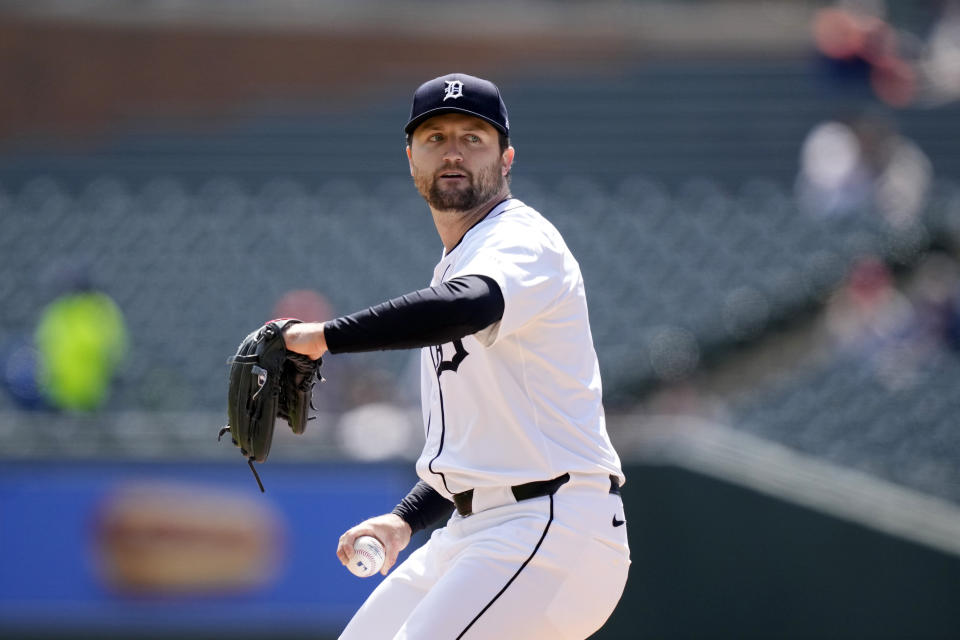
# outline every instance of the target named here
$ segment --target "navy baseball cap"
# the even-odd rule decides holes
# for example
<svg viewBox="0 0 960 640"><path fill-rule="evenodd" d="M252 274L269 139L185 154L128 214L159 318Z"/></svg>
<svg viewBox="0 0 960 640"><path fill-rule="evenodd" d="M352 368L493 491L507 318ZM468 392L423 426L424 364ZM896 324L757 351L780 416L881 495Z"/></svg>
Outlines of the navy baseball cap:
<svg viewBox="0 0 960 640"><path fill-rule="evenodd" d="M509 121L506 107L496 85L487 80L460 73L452 73L429 81L423 84L415 91L409 120L405 127L405 131L408 136L424 121L434 116L451 112L462 113L480 118L491 124L505 135L509 136Z"/></svg>

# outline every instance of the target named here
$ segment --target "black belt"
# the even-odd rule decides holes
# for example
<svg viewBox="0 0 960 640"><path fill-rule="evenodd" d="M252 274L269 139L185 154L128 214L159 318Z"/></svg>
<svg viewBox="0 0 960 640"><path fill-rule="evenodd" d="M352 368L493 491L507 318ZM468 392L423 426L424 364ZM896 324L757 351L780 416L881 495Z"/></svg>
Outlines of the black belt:
<svg viewBox="0 0 960 640"><path fill-rule="evenodd" d="M566 473L558 477L550 480L529 482L524 484L512 486L511 491L517 502L525 500L554 494L561 486L570 480L570 474ZM473 514L472 505L474 490L470 489L453 495L453 501L459 514L465 517ZM610 474L610 489L608 493L620 495L620 482L616 476Z"/></svg>

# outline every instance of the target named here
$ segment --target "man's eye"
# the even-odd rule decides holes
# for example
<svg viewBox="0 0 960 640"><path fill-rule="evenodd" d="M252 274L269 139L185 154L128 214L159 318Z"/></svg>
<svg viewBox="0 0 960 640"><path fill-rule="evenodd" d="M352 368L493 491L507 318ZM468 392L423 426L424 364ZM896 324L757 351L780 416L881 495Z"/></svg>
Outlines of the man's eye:
<svg viewBox="0 0 960 640"><path fill-rule="evenodd" d="M481 141L480 140L479 136L475 135L469 135L467 138L469 142L473 143L477 143Z"/></svg>
<svg viewBox="0 0 960 640"><path fill-rule="evenodd" d="M437 142L441 140L442 140L442 134L436 133L434 134L433 134L428 137L428 141Z"/></svg>

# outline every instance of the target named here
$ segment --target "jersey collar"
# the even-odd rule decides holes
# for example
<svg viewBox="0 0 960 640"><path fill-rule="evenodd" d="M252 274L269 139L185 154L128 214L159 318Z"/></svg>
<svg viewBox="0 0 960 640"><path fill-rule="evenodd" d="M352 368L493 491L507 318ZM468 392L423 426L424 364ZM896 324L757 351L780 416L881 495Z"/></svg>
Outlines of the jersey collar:
<svg viewBox="0 0 960 640"><path fill-rule="evenodd" d="M512 208L511 202L519 203L520 201L512 196L508 196L499 202L482 218L477 221L466 231L458 242L448 251L444 251L443 258L445 258L453 253L462 243L467 236L476 226L485 221L497 217Z"/></svg>

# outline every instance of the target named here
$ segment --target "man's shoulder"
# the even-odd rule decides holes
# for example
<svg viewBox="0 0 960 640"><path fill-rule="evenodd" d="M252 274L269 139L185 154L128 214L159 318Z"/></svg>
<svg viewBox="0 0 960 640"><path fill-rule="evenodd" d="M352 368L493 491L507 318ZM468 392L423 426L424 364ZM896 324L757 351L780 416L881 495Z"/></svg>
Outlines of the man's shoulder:
<svg viewBox="0 0 960 640"><path fill-rule="evenodd" d="M533 207L518 198L511 197L496 207L488 218L492 220L500 219L505 220L543 219L543 216Z"/></svg>
<svg viewBox="0 0 960 640"><path fill-rule="evenodd" d="M518 199L511 198L494 209L489 216L480 223L477 227L483 227L487 233L514 233L518 231L525 230L530 233L538 233L551 236L557 233L556 229L551 222L544 217L538 210Z"/></svg>
<svg viewBox="0 0 960 640"><path fill-rule="evenodd" d="M492 252L507 255L528 255L533 256L560 255L568 251L563 239L555 227L534 208L515 198L510 198L497 205L488 216L467 232L460 246L449 256L450 260L460 263L465 260L470 260L479 255L488 255Z"/></svg>

